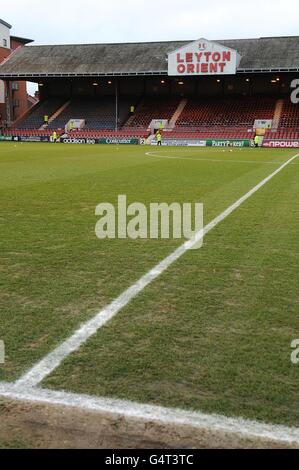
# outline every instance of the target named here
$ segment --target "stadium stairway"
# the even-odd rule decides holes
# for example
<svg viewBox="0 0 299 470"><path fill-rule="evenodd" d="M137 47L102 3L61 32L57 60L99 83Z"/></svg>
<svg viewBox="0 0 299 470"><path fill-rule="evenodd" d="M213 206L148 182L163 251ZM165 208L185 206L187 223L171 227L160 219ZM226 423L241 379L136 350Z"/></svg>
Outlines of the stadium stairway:
<svg viewBox="0 0 299 470"><path fill-rule="evenodd" d="M279 124L283 109L284 105L284 103L283 99L278 99L280 100L277 100L274 113L272 127L273 130L277 130L279 126Z"/></svg>
<svg viewBox="0 0 299 470"><path fill-rule="evenodd" d="M69 105L71 101L69 100L66 102L53 114L52 115L49 119L49 124L55 120ZM41 126L40 130L44 129L44 126Z"/></svg>
<svg viewBox="0 0 299 470"><path fill-rule="evenodd" d="M298 104L295 104L291 102L289 98L285 99L284 98L283 108L281 114L279 125L279 129L285 130L292 129L298 129L299 127L299 108Z"/></svg>
<svg viewBox="0 0 299 470"><path fill-rule="evenodd" d="M123 123L122 128L123 129L128 129L132 127L134 128L135 127L134 124L136 114L137 114L141 111L142 113L142 105L143 101L141 97L138 102L139 103L135 103L135 110L134 114L130 114L126 121Z"/></svg>
<svg viewBox="0 0 299 470"><path fill-rule="evenodd" d="M143 98L136 110L134 115L124 124L123 129L129 129L136 128L148 129L152 120L155 119L165 119L170 120L174 114L178 107L181 101L180 97L171 97L167 96L155 97L150 97L148 96Z"/></svg>
<svg viewBox="0 0 299 470"><path fill-rule="evenodd" d="M71 119L85 119L86 124L85 129L96 130L115 130L115 101L108 96L103 96L96 99L93 98L73 97L70 102L59 114L59 115L49 122L49 128L54 129L63 129L67 122ZM133 101L131 97L120 97L118 105L118 126L121 127L122 125L128 118L130 105Z"/></svg>
<svg viewBox="0 0 299 470"><path fill-rule="evenodd" d="M131 125L134 119L134 115L131 115L128 119L124 124L123 127L125 128L129 128Z"/></svg>
<svg viewBox="0 0 299 470"><path fill-rule="evenodd" d="M255 119L272 119L274 114L275 107L277 99L270 97L248 97L241 96L233 98L229 97L215 98L203 98L197 97L189 100L176 124L176 130L188 127L205 127L218 126L218 128L237 128L235 127L251 128Z"/></svg>
<svg viewBox="0 0 299 470"><path fill-rule="evenodd" d="M39 105L39 101L38 100L35 104L25 111L25 113L16 120L13 123L13 128L17 128L19 124L20 124L32 113L37 109Z"/></svg>
<svg viewBox="0 0 299 470"><path fill-rule="evenodd" d="M44 115L46 114L50 117L65 101L65 99L56 97L53 97L41 102L40 100L35 106L31 108L29 114L22 118L22 120L16 126L20 129L29 129L36 130L40 129L44 122ZM14 127L16 127L15 123Z"/></svg>
<svg viewBox="0 0 299 470"><path fill-rule="evenodd" d="M183 99L179 104L175 112L171 118L169 122L169 128L173 130L176 124L176 123L181 115L188 102L188 100L187 99Z"/></svg>

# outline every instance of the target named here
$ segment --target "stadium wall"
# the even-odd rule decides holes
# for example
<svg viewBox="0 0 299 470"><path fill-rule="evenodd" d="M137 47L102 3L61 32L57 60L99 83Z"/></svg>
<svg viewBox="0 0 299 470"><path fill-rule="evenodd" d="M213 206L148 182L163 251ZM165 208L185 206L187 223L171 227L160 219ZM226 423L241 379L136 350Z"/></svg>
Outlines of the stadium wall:
<svg viewBox="0 0 299 470"><path fill-rule="evenodd" d="M5 96L5 87L4 82L0 80L0 123L6 116ZM7 57L8 57L10 53L10 49L2 47L0 47L0 63ZM3 35L1 30L0 36L0 40L3 40ZM0 22L0 30L2 26Z"/></svg>
<svg viewBox="0 0 299 470"><path fill-rule="evenodd" d="M7 109L6 98L7 92L9 92L10 100L10 110L11 118L13 121L21 117L25 113L28 108L27 89L25 81L18 81L15 80L11 81L7 81L5 87L3 82L0 83L0 121L7 121ZM10 33L11 25L0 19L0 64L9 57L12 52L28 43L33 42L29 39L22 38L15 36L11 36Z"/></svg>

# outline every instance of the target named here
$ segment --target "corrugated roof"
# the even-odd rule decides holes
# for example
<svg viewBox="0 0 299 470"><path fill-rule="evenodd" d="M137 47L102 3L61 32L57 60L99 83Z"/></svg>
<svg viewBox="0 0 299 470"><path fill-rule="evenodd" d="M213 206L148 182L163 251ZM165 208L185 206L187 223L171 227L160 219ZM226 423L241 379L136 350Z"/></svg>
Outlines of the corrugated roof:
<svg viewBox="0 0 299 470"><path fill-rule="evenodd" d="M0 68L0 77L4 78L10 76L60 76L75 75L79 76L98 75L167 73L167 54L180 47L193 41L173 41L169 42L158 42L136 43L105 44L65 45L35 46L28 46L18 49ZM246 39L218 40L216 42L237 50L242 57L238 71L251 70L292 69L299 70L299 36L292 37L281 37Z"/></svg>

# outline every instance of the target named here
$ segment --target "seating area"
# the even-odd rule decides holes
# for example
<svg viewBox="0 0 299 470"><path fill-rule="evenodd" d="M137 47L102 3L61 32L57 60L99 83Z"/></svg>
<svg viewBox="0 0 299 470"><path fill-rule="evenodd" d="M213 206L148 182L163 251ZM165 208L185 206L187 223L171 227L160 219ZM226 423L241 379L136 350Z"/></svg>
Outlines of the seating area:
<svg viewBox="0 0 299 470"><path fill-rule="evenodd" d="M272 119L274 114L276 98L262 97L228 97L224 98L211 98L207 99L199 98L190 98L176 124L176 129L188 126L208 127L212 126L231 127L252 127L253 123L255 119Z"/></svg>
<svg viewBox="0 0 299 470"><path fill-rule="evenodd" d="M152 119L171 119L181 101L181 97L146 97L141 100L134 115L130 116L130 106L138 101L135 97L120 97L118 108L119 115L118 126L119 131L115 132L115 102L113 98L107 96L99 98L73 98L59 116L50 123L48 128L39 130L43 123L44 114L53 115L62 104L66 103L66 99L54 98L45 101L36 106L17 128L5 131L8 135L39 136L50 136L56 129L60 134L64 134L65 124L72 118L85 119L86 127L79 131L72 131L71 135L83 138L146 138L149 134L148 127ZM195 98L189 97L187 103L173 130L164 130L164 138L189 139L246 139L254 137L253 123L255 119L273 119L277 97L262 97ZM279 125L277 130L266 131L265 139L299 139L299 106L291 103L289 99L285 97L281 114Z"/></svg>
<svg viewBox="0 0 299 470"><path fill-rule="evenodd" d="M254 137L254 131L241 128L235 127L237 128L213 127L194 128L183 127L181 128L177 127L171 132L165 132L164 135L165 138L180 138L184 139L188 138L201 139L215 138L224 139L249 139Z"/></svg>
<svg viewBox="0 0 299 470"><path fill-rule="evenodd" d="M131 130L122 130L118 131L108 130L75 130L68 134L70 136L78 138L125 138L147 138L150 133L146 130L133 129ZM47 128L49 129L38 130L30 129L8 129L4 130L3 135L17 136L36 137L51 136L55 130ZM61 134L65 134L62 131Z"/></svg>
<svg viewBox="0 0 299 470"><path fill-rule="evenodd" d="M299 105L297 104L293 104L289 99L285 99L280 120L279 128L284 129L290 129L299 128Z"/></svg>
<svg viewBox="0 0 299 470"><path fill-rule="evenodd" d="M116 110L115 101L110 97L102 97L100 98L73 98L70 103L57 118L52 121L49 125L49 129L64 129L65 126L70 119L85 119L86 123L85 129L90 129L94 130L101 129L115 129L115 114ZM132 99L128 97L120 97L118 104L118 126L121 126L129 116Z"/></svg>
<svg viewBox="0 0 299 470"><path fill-rule="evenodd" d="M170 120L177 108L180 102L181 98L179 97L164 97L162 96L158 98L156 97L147 97L143 99L137 108L135 114L128 121L123 128L148 128L150 124L153 119L166 119Z"/></svg>
<svg viewBox="0 0 299 470"><path fill-rule="evenodd" d="M35 129L27 129L17 128L15 129L7 129L3 131L4 136L5 135L16 136L33 136L31 137L37 136L35 137L44 136L48 136L52 135L53 131L54 130L46 129L41 130Z"/></svg>
<svg viewBox="0 0 299 470"><path fill-rule="evenodd" d="M60 108L66 100L65 98L52 98L39 103L33 107L30 113L23 119L21 123L18 124L18 129L39 129L44 123L44 116L47 115L50 117L52 115Z"/></svg>
<svg viewBox="0 0 299 470"><path fill-rule="evenodd" d="M280 139L285 140L283 139L290 140L298 140L299 138L299 127L298 125L297 129L283 129L279 128L279 129L275 131L275 130L266 131L265 138L268 139Z"/></svg>
<svg viewBox="0 0 299 470"><path fill-rule="evenodd" d="M80 138L147 138L150 133L146 130L133 129L131 130L122 130L118 131L106 130L82 130L72 131L69 135Z"/></svg>

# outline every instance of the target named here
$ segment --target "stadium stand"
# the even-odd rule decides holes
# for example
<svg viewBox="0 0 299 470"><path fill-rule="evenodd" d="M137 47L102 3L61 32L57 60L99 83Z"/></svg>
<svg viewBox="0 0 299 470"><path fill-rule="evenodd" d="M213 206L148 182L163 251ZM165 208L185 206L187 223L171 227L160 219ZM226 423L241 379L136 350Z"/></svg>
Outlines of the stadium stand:
<svg viewBox="0 0 299 470"><path fill-rule="evenodd" d="M71 119L85 119L86 123L86 129L90 129L94 130L99 129L115 129L115 102L112 97L91 98L89 97L82 98L75 98L71 99L70 103L60 115L49 124L49 128L53 129L64 128L65 124ZM118 104L118 126L121 126L129 116L129 109L132 99L128 97L124 98L120 97Z"/></svg>
<svg viewBox="0 0 299 470"><path fill-rule="evenodd" d="M162 97L145 97L141 102L136 110L135 115L131 117L124 127L125 128L138 128L147 129L153 119L166 119L170 120L178 106L181 98L175 96L173 97Z"/></svg>
<svg viewBox="0 0 299 470"><path fill-rule="evenodd" d="M290 129L294 128L299 127L299 106L290 102L290 100L284 100L284 103L282 112L280 120L279 127L282 129Z"/></svg>
<svg viewBox="0 0 299 470"><path fill-rule="evenodd" d="M18 128L14 129L5 129L3 132L4 135L18 136L22 135L23 136L27 136L31 137L38 136L50 136L53 132L53 130L47 129L41 129L43 130L35 129L27 129Z"/></svg>
<svg viewBox="0 0 299 470"><path fill-rule="evenodd" d="M165 137L181 139L190 139L194 138L199 139L213 138L228 139L246 139L254 137L254 132L251 126L251 129L247 129L237 127L235 128L230 128L220 127L210 127L208 128L204 127L200 128L196 127L185 127L175 129L172 131L164 133Z"/></svg>
<svg viewBox="0 0 299 470"><path fill-rule="evenodd" d="M176 128L191 126L200 126L239 127L252 127L253 123L255 119L272 119L274 113L276 98L262 97L227 97L225 98L214 98L207 99L197 98L189 100L176 124Z"/></svg>
<svg viewBox="0 0 299 470"><path fill-rule="evenodd" d="M130 103L136 102L136 99L119 97L119 110L118 131L115 131L115 103L112 97L104 97L100 99L82 98L73 98L70 103L57 118L52 121L47 129L40 130L45 112L51 114L66 100L54 98L47 100L39 105L34 107L32 111L17 128L9 131L10 135L17 135L21 133L25 136L50 136L54 130L64 131L65 124L72 118L86 119L86 127L79 131L71 131L78 137L100 138L105 137L127 137L146 138L149 134L148 127L152 119L164 118L170 120L175 112L180 101L180 97L162 97L158 98L144 97L137 108L135 114L129 117ZM185 107L176 124L175 128L164 132L165 137L181 139L196 138L202 139L211 138L240 139L253 138L255 134L253 128L254 119L273 119L277 97L240 97L230 98L189 98ZM283 109L277 130L267 131L265 137L274 139L299 139L299 110L297 106L290 103L288 97L283 99Z"/></svg>
<svg viewBox="0 0 299 470"><path fill-rule="evenodd" d="M266 131L265 136L266 139L272 139L291 140L298 140L299 138L299 130L293 129L286 130L284 129L277 129L279 130L274 130Z"/></svg>
<svg viewBox="0 0 299 470"><path fill-rule="evenodd" d="M72 118L85 119L87 126L75 135L99 137L105 136L147 136L150 122L154 119L166 119L171 121L170 131L165 131L164 135L179 138L249 138L254 136L253 124L255 119L273 119L273 131L266 131L266 137L284 139L298 139L299 106L290 103L290 85L299 75L299 36L286 36L212 41L214 47L229 48L238 53L239 59L235 74L215 75L178 75L171 70L169 58L181 48L198 48L202 43L183 41L135 43L58 45L42 46L28 46L17 49L0 67L0 79L5 81L20 80L31 80L39 84L40 102L22 121L8 120L10 125L30 135L48 135L54 130L64 131L65 124ZM40 130L44 114L50 115L49 127L44 134ZM118 123L115 118L115 103L118 95ZM135 113L130 116L130 105L135 105ZM12 93L11 106L13 111L14 102ZM6 120L2 127L8 126ZM16 136L18 130L12 129Z"/></svg>
<svg viewBox="0 0 299 470"><path fill-rule="evenodd" d="M292 140L299 139L299 106L292 103L288 97L283 100L283 105L278 126L278 128L272 130L266 131L265 138L268 139L273 139Z"/></svg>
<svg viewBox="0 0 299 470"><path fill-rule="evenodd" d="M18 124L18 129L39 129L44 123L44 117L46 114L50 117L63 103L67 99L61 98L51 98L44 101L40 102L32 108L31 112Z"/></svg>
<svg viewBox="0 0 299 470"><path fill-rule="evenodd" d="M104 130L106 131L93 130L73 131L72 136L83 138L144 138L148 137L149 133L148 131L144 130L132 129L134 130L126 130L114 131Z"/></svg>
<svg viewBox="0 0 299 470"><path fill-rule="evenodd" d="M118 131L110 130L75 130L71 132L71 136L79 138L145 138L149 136L149 131L145 130L134 129L130 130L122 130ZM4 135L18 136L35 137L51 136L55 130L57 130L60 134L64 134L64 132L60 132L59 129L46 129L41 130L33 129L21 129L5 129L3 132Z"/></svg>

